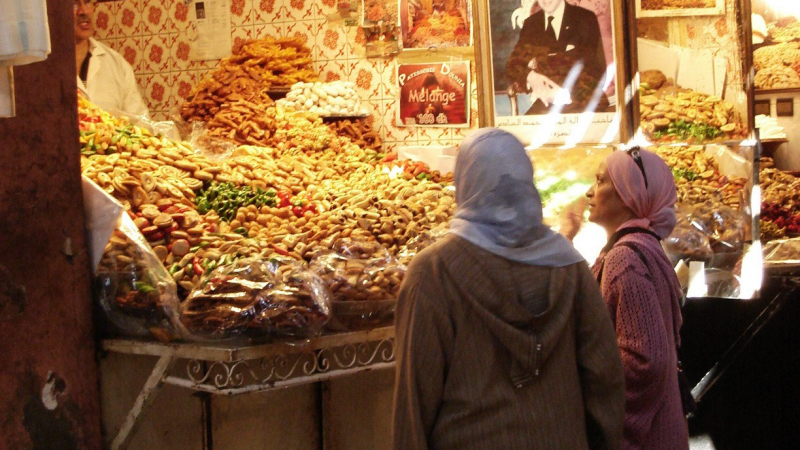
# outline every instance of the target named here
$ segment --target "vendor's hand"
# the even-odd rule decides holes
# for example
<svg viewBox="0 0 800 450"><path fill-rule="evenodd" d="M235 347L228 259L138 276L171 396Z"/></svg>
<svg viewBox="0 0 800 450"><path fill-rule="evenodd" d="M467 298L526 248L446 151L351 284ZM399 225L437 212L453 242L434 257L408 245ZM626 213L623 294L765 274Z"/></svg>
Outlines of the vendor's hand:
<svg viewBox="0 0 800 450"><path fill-rule="evenodd" d="M526 80L527 87L532 91L530 95L533 102L540 100L547 106L553 103L562 104L570 104L571 100L568 92L564 90L557 84L547 77L531 69Z"/></svg>
<svg viewBox="0 0 800 450"><path fill-rule="evenodd" d="M583 197L563 208L559 218L559 232L569 240L573 240L580 230L583 220L584 212L588 206L588 199Z"/></svg>

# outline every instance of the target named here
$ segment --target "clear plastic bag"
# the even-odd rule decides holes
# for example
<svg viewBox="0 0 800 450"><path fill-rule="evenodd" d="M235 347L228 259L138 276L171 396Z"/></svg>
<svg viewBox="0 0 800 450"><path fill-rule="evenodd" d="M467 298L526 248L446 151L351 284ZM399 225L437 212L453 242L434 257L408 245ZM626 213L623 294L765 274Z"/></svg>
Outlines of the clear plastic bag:
<svg viewBox="0 0 800 450"><path fill-rule="evenodd" d="M676 264L678 259L698 261L707 261L713 256L713 252L709 239L711 233L702 222L695 220L692 213L680 209L677 213L677 223L672 233L663 241L662 245L674 264Z"/></svg>
<svg viewBox="0 0 800 450"><path fill-rule="evenodd" d="M117 228L112 235L106 247L95 275L95 294L97 302L109 326L105 334L141 337L153 336L162 341L167 341L183 337L185 333L178 319L179 304L176 283L160 261L128 215L122 214Z"/></svg>
<svg viewBox="0 0 800 450"><path fill-rule="evenodd" d="M222 160L230 158L238 144L231 141L210 135L205 122L191 122L191 132L189 140L192 147L195 151L212 160Z"/></svg>
<svg viewBox="0 0 800 450"><path fill-rule="evenodd" d="M181 306L181 322L196 339L222 340L241 337L252 339L283 336L306 337L319 334L331 316L330 294L322 280L299 262L295 264L282 264L259 258L245 258L213 271L193 290Z"/></svg>
<svg viewBox="0 0 800 450"><path fill-rule="evenodd" d="M707 202L696 206L692 213L692 220L702 224L708 230L710 245L715 253L724 253L741 252L746 239L743 213L717 203Z"/></svg>
<svg viewBox="0 0 800 450"><path fill-rule="evenodd" d="M411 239L401 248L397 254L397 258L400 263L407 266L414 256L440 239L446 235L449 230L449 223L444 223L430 230L426 230Z"/></svg>
<svg viewBox="0 0 800 450"><path fill-rule="evenodd" d="M354 240L348 238L336 241L332 249L318 253L311 262L311 269L321 277L331 291L334 317L327 328L335 330L349 330L369 328L390 323L394 316L397 295L405 273L405 267L392 257L379 243Z"/></svg>
<svg viewBox="0 0 800 450"><path fill-rule="evenodd" d="M800 238L793 238L771 241L765 244L763 248L764 261L765 265L773 267L792 267L795 269L800 269Z"/></svg>
<svg viewBox="0 0 800 450"><path fill-rule="evenodd" d="M153 120L148 114L138 115L131 114L114 108L110 108L106 110L111 114L118 117L125 118L131 124L147 130L154 136L164 136L171 140L176 141L180 140L181 134L177 125L173 120L161 121Z"/></svg>

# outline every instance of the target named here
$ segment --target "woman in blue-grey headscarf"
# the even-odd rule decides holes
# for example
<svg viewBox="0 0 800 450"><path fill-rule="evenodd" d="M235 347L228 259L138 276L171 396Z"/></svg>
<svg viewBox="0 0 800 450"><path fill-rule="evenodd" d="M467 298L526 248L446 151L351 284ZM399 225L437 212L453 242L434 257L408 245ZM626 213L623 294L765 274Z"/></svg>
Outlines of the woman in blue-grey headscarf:
<svg viewBox="0 0 800 450"><path fill-rule="evenodd" d="M452 232L413 258L399 295L396 323L397 368L393 441L395 450L447 449L619 449L621 445L624 401L624 380L613 326L589 267L569 242L543 224L541 200L533 183L533 166L522 145L512 134L496 129L480 129L465 139L459 149L455 170L457 210L450 226Z"/></svg>

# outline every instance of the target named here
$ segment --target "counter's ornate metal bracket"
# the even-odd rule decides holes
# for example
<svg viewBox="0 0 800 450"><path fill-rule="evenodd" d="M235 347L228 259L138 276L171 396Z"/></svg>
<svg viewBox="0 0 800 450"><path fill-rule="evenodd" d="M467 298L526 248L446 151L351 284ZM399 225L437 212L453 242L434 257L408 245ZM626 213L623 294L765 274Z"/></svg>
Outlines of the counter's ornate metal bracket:
<svg viewBox="0 0 800 450"><path fill-rule="evenodd" d="M107 340L103 342L103 350L129 354L159 356L159 359L111 445L111 450L123 450L127 447L142 417L163 385L169 384L211 394L234 395L252 392L260 392L317 382L365 371L394 367L394 327L385 327L373 330L328 335L306 340L284 340L268 344L244 346L159 343L134 340Z"/></svg>

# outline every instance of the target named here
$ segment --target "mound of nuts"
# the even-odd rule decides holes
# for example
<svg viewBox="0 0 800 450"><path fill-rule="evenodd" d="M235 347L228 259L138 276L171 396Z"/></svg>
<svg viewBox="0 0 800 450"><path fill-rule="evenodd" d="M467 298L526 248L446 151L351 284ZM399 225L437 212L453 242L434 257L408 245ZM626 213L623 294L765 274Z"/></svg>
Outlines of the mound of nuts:
<svg viewBox="0 0 800 450"><path fill-rule="evenodd" d="M376 242L393 255L410 239L427 230L447 222L455 210L454 192L443 179L415 178L407 179L388 164L377 163L374 151L355 146L350 139L339 136L317 117L305 113L286 115L271 107L265 110L265 119L270 121L269 145L244 145L237 148L225 160L210 159L194 152L190 145L150 135L146 130L131 129L135 139L115 146L111 152L101 149L82 156L82 172L123 203L176 282L182 297L188 294L216 267L227 265L242 257L284 255L309 262L318 253L331 249L338 239L351 238ZM292 203L265 206L245 205L223 221L214 209L200 215L194 202L216 182L277 192L276 198L285 195ZM81 127L94 134L128 129L128 124L86 102L80 101Z"/></svg>
<svg viewBox="0 0 800 450"><path fill-rule="evenodd" d="M692 146L660 146L650 149L661 157L673 171L678 192L678 203L685 203L690 206L697 204L709 202L721 206L726 206L738 210L742 201L742 194L748 180L742 178L722 175L714 158L706 153L702 144Z"/></svg>
<svg viewBox="0 0 800 450"><path fill-rule="evenodd" d="M800 213L800 178L780 170L772 168L766 168L761 170L759 179L762 191L762 201L768 203L779 205L794 213Z"/></svg>
<svg viewBox="0 0 800 450"><path fill-rule="evenodd" d="M692 136L695 142L702 142L723 137L728 138L733 136L740 131L741 125L733 104L717 96L710 95L674 86L666 86L656 90L645 87L641 88L640 107L641 128L651 140L673 125L684 124L692 124L715 128L718 132L714 139L707 136ZM680 136L667 134L660 140L680 140Z"/></svg>

